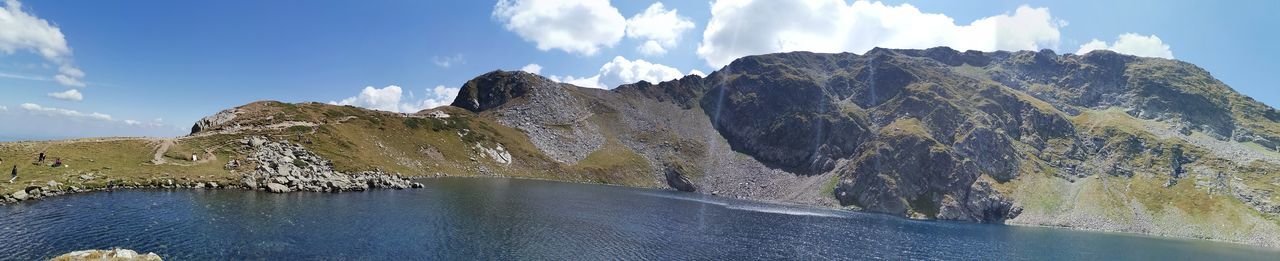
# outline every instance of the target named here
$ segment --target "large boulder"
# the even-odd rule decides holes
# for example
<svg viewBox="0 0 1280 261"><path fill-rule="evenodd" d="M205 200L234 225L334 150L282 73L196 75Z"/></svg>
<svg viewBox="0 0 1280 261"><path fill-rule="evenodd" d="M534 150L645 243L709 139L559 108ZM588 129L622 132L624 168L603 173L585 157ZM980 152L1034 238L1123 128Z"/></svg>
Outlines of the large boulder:
<svg viewBox="0 0 1280 261"><path fill-rule="evenodd" d="M28 199L29 198L29 194L25 191L24 190L21 190L14 192L10 195L14 198L19 201Z"/></svg>
<svg viewBox="0 0 1280 261"><path fill-rule="evenodd" d="M287 193L293 191L288 186L277 183L271 182L273 183L267 183L266 186L267 190L273 193Z"/></svg>

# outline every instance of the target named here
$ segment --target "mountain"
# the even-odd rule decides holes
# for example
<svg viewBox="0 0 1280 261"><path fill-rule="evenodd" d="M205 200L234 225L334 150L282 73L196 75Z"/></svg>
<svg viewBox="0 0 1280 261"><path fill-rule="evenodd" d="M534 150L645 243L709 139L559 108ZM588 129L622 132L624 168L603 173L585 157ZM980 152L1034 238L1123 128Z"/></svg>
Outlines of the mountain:
<svg viewBox="0 0 1280 261"><path fill-rule="evenodd" d="M86 172L97 178L77 183L90 189L106 181L144 183L161 181L238 183L246 168L229 166L256 154L243 144L248 136L300 145L339 172L382 171L412 176L504 176L662 188L750 199L875 212L913 218L1064 227L1201 238L1280 247L1280 111L1238 93L1194 65L1174 60L1136 57L1107 51L1059 55L1052 52L963 52L942 47L923 50L874 49L862 55L795 52L744 57L705 77L691 76L660 83L639 82L608 90L581 88L524 72L494 71L466 82L452 105L404 115L317 103L258 102L224 111L197 122L190 136L170 140L128 139L11 143L0 154L8 159L45 149L86 161L65 171L32 174L67 183ZM144 154L140 157L85 155L85 148L122 155ZM204 153L206 161L192 161L188 155ZM21 188L7 186L0 191L8 194ZM155 164L151 154L170 162Z"/></svg>

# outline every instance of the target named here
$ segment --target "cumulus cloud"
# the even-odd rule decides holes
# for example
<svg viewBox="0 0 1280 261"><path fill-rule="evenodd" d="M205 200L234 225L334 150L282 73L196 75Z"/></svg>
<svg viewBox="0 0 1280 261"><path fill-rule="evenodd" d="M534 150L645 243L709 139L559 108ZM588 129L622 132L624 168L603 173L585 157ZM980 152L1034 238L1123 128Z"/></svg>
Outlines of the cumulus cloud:
<svg viewBox="0 0 1280 261"><path fill-rule="evenodd" d="M72 51L59 28L45 20L22 10L22 3L16 0L4 0L4 7L0 9L0 52L7 54L13 54L19 51L27 51L38 54L48 61L59 65L59 73L53 77L55 81L65 86L76 87L85 87L84 72L74 66L71 61Z"/></svg>
<svg viewBox="0 0 1280 261"><path fill-rule="evenodd" d="M451 104L458 94L461 88L454 88L446 87L442 85L439 85L431 89L427 89L429 96L418 102L421 109L428 109L447 105Z"/></svg>
<svg viewBox="0 0 1280 261"><path fill-rule="evenodd" d="M712 15L703 34L703 40L696 53L711 66L720 67L741 56L790 51L843 52L863 53L875 47L896 48L924 48L947 46L961 50L1032 50L1044 48L1056 48L1060 40L1060 30L1067 22L1053 18L1047 8L1019 7L1012 12L978 19L966 25L957 24L955 20L945 14L925 13L910 4L889 5L878 2L854 1L851 5L844 0L717 0L712 5ZM760 19L764 17L786 19Z"/></svg>
<svg viewBox="0 0 1280 261"><path fill-rule="evenodd" d="M541 66L537 64L529 64L524 66L519 70L535 74L540 74L541 72L542 66Z"/></svg>
<svg viewBox="0 0 1280 261"><path fill-rule="evenodd" d="M6 111L9 109L6 106L0 105L0 111Z"/></svg>
<svg viewBox="0 0 1280 261"><path fill-rule="evenodd" d="M449 68L455 65L465 64L465 60L463 54L456 54L452 56L446 56L442 57L438 56L433 57L433 63L438 66L444 68Z"/></svg>
<svg viewBox="0 0 1280 261"><path fill-rule="evenodd" d="M633 61L621 56L616 56L615 58L601 67L598 74L588 77L578 77L568 76L564 77L554 76L548 76L552 80L584 87L607 89L611 89L623 84L635 83L642 80L654 83L676 79L685 76L678 69L660 64L651 63L642 59L638 59Z"/></svg>
<svg viewBox="0 0 1280 261"><path fill-rule="evenodd" d="M382 88L375 88L371 86L367 86L356 96L350 97L337 102L330 102L331 104L344 105L349 105L371 109L395 112L403 112L407 109L412 110L413 104L404 104L400 102L403 94L401 87L393 85Z"/></svg>
<svg viewBox="0 0 1280 261"><path fill-rule="evenodd" d="M642 44L637 48L640 53L650 56L657 56L665 54L669 48L675 47L681 39L684 32L694 27L694 23L687 18L679 16L676 9L666 10L664 4L660 2L656 2L640 13L627 20L626 33L627 37L642 40Z"/></svg>
<svg viewBox="0 0 1280 261"><path fill-rule="evenodd" d="M702 77L706 77L706 73L696 69L691 69L688 74L689 75L696 75Z"/></svg>
<svg viewBox="0 0 1280 261"><path fill-rule="evenodd" d="M74 89L70 89L66 91L62 92L47 93L47 96L57 99L71 101L83 101L83 96L78 90Z"/></svg>
<svg viewBox="0 0 1280 261"><path fill-rule="evenodd" d="M112 116L96 112L88 113L84 113L73 110L49 107L44 107L37 104L29 103L23 103L18 107L29 112L50 116L62 116L72 118L77 118L98 120L105 121L113 121Z"/></svg>
<svg viewBox="0 0 1280 261"><path fill-rule="evenodd" d="M587 55L594 55L603 47L611 47L618 43L624 35L627 24L626 19L606 0L499 0L491 15L504 25L506 29L515 33L525 40L535 43L538 49L543 50L559 49L566 52Z"/></svg>
<svg viewBox="0 0 1280 261"><path fill-rule="evenodd" d="M1111 43L1095 39L1081 46L1076 53L1082 55L1094 50L1109 50L1125 54L1147 57L1156 57L1160 58L1173 59L1174 57L1169 45L1165 44L1160 38L1154 35L1146 36L1133 33L1126 33L1117 37L1117 40Z"/></svg>
<svg viewBox="0 0 1280 261"><path fill-rule="evenodd" d="M331 101L330 104L339 105L349 105L371 109L402 113L411 113L426 109L450 104L459 91L459 88L449 88L442 86L438 86L433 89L427 89L427 97L414 101L412 97L406 98L401 87L393 85L382 88L375 88L371 86L367 86L356 96L351 97L338 101Z"/></svg>

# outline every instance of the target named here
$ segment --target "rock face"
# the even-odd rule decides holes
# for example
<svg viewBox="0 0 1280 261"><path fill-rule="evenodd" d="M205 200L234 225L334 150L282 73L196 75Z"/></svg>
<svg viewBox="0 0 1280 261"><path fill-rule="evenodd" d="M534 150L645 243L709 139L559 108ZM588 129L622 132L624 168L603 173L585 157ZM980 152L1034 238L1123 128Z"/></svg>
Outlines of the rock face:
<svg viewBox="0 0 1280 261"><path fill-rule="evenodd" d="M252 152L245 160L255 166L253 170L242 174L241 181L243 186L252 189L261 189L276 193L284 193L296 191L327 192L361 191L376 188L390 188L395 189L420 188L423 184L413 182L396 174L389 174L378 171L368 171L348 174L333 170L331 162L320 158L303 147L286 141L274 142L262 137L255 136L240 140L243 147Z"/></svg>
<svg viewBox="0 0 1280 261"><path fill-rule="evenodd" d="M219 112L213 115L203 118L195 123L192 127L191 132L192 134L207 130L210 130L233 121L238 116L239 112L237 109L227 109Z"/></svg>
<svg viewBox="0 0 1280 261"><path fill-rule="evenodd" d="M708 115L716 128L736 150L749 154L762 162L794 172L808 174L830 171L838 159L852 155L856 147L866 139L869 124L864 113L859 115L857 105L835 102L843 99L868 100L850 97L849 88L858 88L845 82L833 86L826 79L831 77L820 70L833 68L839 60L850 58L837 55L824 56L796 53L771 56L753 56L739 59L707 79L707 85L713 86L701 101L702 108ZM871 78L872 70L859 68L855 77ZM873 69L881 70L880 74L904 74L887 66ZM882 81L894 78L882 76L880 81L886 89L891 83ZM895 79L892 84L901 85L902 79ZM793 63L793 59L810 63Z"/></svg>
<svg viewBox="0 0 1280 261"><path fill-rule="evenodd" d="M124 261L160 261L164 259L154 253L140 254L133 250L116 248L109 250L87 250L77 251L61 255L50 260L59 261L78 261L101 260Z"/></svg>

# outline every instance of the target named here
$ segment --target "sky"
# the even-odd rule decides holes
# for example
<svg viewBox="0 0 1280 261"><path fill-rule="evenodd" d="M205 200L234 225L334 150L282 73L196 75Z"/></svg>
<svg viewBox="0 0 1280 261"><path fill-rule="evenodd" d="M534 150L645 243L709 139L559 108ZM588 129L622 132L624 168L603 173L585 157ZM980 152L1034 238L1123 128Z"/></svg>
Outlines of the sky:
<svg viewBox="0 0 1280 261"><path fill-rule="evenodd" d="M511 0L489 1L248 1L171 1L149 0L102 1L0 0L0 140L56 139L107 136L184 136L196 120L221 110L260 100L333 103L403 113L449 104L463 82L492 70L523 70L586 87L606 88L642 80L654 82L711 72L741 56L786 51L843 52L862 53L874 47L915 48L946 46L961 50L1053 50L1062 55L1104 49L1141 56L1176 59L1195 63L1238 91L1274 107L1280 105L1280 88L1271 78L1280 68L1280 48L1276 48L1280 1L1099 1L971 1L719 0L703 1Z"/></svg>

